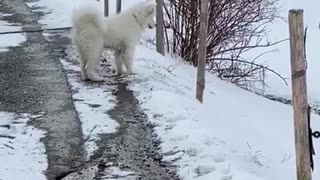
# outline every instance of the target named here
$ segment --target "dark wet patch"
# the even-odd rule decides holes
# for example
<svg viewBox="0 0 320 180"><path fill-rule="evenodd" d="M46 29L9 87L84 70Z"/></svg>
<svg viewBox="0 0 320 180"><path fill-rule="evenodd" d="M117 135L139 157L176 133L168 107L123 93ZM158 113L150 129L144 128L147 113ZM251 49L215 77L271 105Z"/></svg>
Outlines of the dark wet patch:
<svg viewBox="0 0 320 180"><path fill-rule="evenodd" d="M6 125L0 125L0 128L4 128L9 129L12 127L8 124L4 124Z"/></svg>
<svg viewBox="0 0 320 180"><path fill-rule="evenodd" d="M0 133L0 138L14 139L16 138L14 136L6 135L1 135Z"/></svg>
<svg viewBox="0 0 320 180"><path fill-rule="evenodd" d="M146 114L141 109L138 101L130 90L127 89L127 83L123 82L118 85L116 96L118 104L111 110L107 113L121 125L117 133L110 135L102 135L101 140L98 144L100 148L93 159L99 158L111 163L121 164L121 169L134 172L137 179L146 180L163 180L180 179L176 174L176 168L171 163L162 161L163 155L162 157L160 146L161 141L160 140L154 131L154 125L149 122ZM104 172L100 172L98 176L102 177Z"/></svg>
<svg viewBox="0 0 320 180"><path fill-rule="evenodd" d="M72 100L77 101L83 102L85 100L81 99L77 99L75 98Z"/></svg>
<svg viewBox="0 0 320 180"><path fill-rule="evenodd" d="M53 180L61 180L66 177L70 174L75 172L78 170L68 170L70 171L61 172L53 178L55 179Z"/></svg>
<svg viewBox="0 0 320 180"><path fill-rule="evenodd" d="M98 104L97 104L88 104L89 107L94 108L98 108L102 106Z"/></svg>

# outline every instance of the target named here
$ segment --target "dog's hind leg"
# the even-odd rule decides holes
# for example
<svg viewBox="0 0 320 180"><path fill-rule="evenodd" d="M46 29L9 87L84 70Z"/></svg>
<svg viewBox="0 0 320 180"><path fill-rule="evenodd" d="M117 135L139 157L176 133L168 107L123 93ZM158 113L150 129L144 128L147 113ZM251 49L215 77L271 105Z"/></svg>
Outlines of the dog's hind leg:
<svg viewBox="0 0 320 180"><path fill-rule="evenodd" d="M133 62L134 50L136 49L133 47L129 47L124 51L123 58L123 62L126 68L126 73L127 75L132 74Z"/></svg>
<svg viewBox="0 0 320 180"><path fill-rule="evenodd" d="M96 69L100 60L101 55L103 50L103 43L102 39L98 40L98 39L94 42L95 44L87 47L92 47L87 50L87 63L85 68L87 73L88 78L93 81L104 81L103 77L100 76L96 71Z"/></svg>
<svg viewBox="0 0 320 180"><path fill-rule="evenodd" d="M79 56L79 60L81 71L81 77L83 81L88 80L88 78L85 67L87 62L87 59L84 57L86 57L84 52L85 52L83 48L85 47L81 46L82 45L78 43L74 43L76 46L76 48L78 52Z"/></svg>
<svg viewBox="0 0 320 180"><path fill-rule="evenodd" d="M85 69L86 65L86 61L87 62L84 58L83 60L83 56L82 53L78 53L80 54L80 61L81 75L82 80L88 80L87 72L86 71L86 67Z"/></svg>
<svg viewBox="0 0 320 180"><path fill-rule="evenodd" d="M115 63L117 70L117 74L119 75L123 74L123 52L122 54L121 50L116 50L115 53Z"/></svg>
<svg viewBox="0 0 320 180"><path fill-rule="evenodd" d="M85 65L84 63L80 63L81 72L81 76L82 80L85 80L83 81L88 80L88 77L86 72Z"/></svg>

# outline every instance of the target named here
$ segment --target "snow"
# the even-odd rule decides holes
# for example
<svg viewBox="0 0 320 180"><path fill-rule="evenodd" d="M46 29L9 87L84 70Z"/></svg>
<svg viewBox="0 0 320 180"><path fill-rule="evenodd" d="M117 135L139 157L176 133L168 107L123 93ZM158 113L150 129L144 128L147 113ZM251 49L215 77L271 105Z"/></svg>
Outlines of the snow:
<svg viewBox="0 0 320 180"><path fill-rule="evenodd" d="M116 179L121 180L134 180L136 179L135 174L134 172L124 171L117 167L116 166L115 168L113 163L107 163L107 167L102 171L101 170L98 166L99 165L95 165L88 168L83 169L79 172L76 172L67 176L62 179L65 180L84 180L95 179L96 176L95 176L98 171L101 178L101 179L108 180L112 180Z"/></svg>
<svg viewBox="0 0 320 180"><path fill-rule="evenodd" d="M102 179L110 180L114 179L123 180L136 180L137 178L135 177L133 172L129 172L125 171L122 170L117 167L109 167L104 170L103 175L101 178Z"/></svg>
<svg viewBox="0 0 320 180"><path fill-rule="evenodd" d="M137 52L137 61L135 62L136 74L132 79L131 88L141 103L142 108L147 110L147 114L151 121L157 125L156 131L162 138L163 142L161 146L164 154L171 154L166 159L175 160L175 164L179 166L179 174L186 179L231 179L235 180L252 179L270 180L277 179L295 179L295 164L292 111L292 107L276 102L271 101L241 89L231 84L221 81L211 74L207 74L207 83L204 98L206 102L202 105L195 100L195 85L196 69L180 61L160 56L153 51L141 46ZM313 128L320 129L320 117L312 115ZM320 177L320 169L317 165L314 176L315 180ZM315 142L315 150L320 148L319 142ZM316 166L319 162L319 156L315 157Z"/></svg>
<svg viewBox="0 0 320 180"><path fill-rule="evenodd" d="M44 115L42 114L35 115L25 114L19 114L7 112L0 112L0 157L1 161L0 166L0 179L7 180L14 180L24 178L22 179L31 180L35 179L38 180L46 179L44 172L48 166L46 154L44 144L40 140L45 134L45 132L37 129L27 124L30 120L38 118Z"/></svg>
<svg viewBox="0 0 320 180"><path fill-rule="evenodd" d="M4 52L8 51L7 47L18 46L19 46L19 44L27 40L24 33L21 34L12 34L0 35L0 40L1 44L0 45L0 52ZM11 14L1 14L1 11L0 13L0 32L16 31L21 30L21 26L17 25L14 25L2 20L2 17L9 16L11 16Z"/></svg>
<svg viewBox="0 0 320 180"><path fill-rule="evenodd" d="M138 98L142 107L146 112L150 121L156 124L156 132L163 142L161 146L165 160L171 161L178 166L178 174L185 179L207 180L211 179L224 180L288 180L296 179L292 110L291 106L271 101L241 89L231 84L219 80L214 75L208 74L203 105L195 100L195 68L185 64L180 60L164 57L141 45L137 49L134 69L135 75L128 77L131 81L129 87ZM86 144L88 151L92 153L95 149L94 141L96 141L99 133L110 133L115 131L117 124L103 112L113 107L115 103L111 90L112 86L105 85L101 86L87 85L79 80L79 67L69 62L62 60L61 61L67 71L68 80L75 92L73 96L85 134L93 144ZM313 22L317 13L317 6L313 3L298 2L298 0L288 2L282 1L285 5L283 16L287 16L288 9L295 6L305 8L306 16L306 22L309 27L308 49L307 53L309 65L308 74L309 95L312 100L318 101L319 93L319 87L316 80L320 72L315 69L320 66L316 57L318 22ZM46 6L52 13L46 15L40 22L50 27L70 26L72 9L79 5L96 5L102 10L102 0L100 2L84 0L74 1L57 0L57 1L44 0L29 4L29 6ZM288 42L278 45L279 52L261 59L272 68L280 72L286 77L290 77L289 53ZM284 86L281 81L270 75L267 82L271 87L267 92L290 98L290 86ZM288 38L287 23L279 22L272 25L271 38ZM315 156L315 164L314 179L320 179L320 156ZM312 127L320 130L320 121L319 116L312 114ZM320 150L320 143L315 140L315 151ZM93 108L88 104L97 104L100 108ZM123 1L124 5L132 1Z"/></svg>
<svg viewBox="0 0 320 180"><path fill-rule="evenodd" d="M107 111L113 109L116 103L115 95L112 95L112 87L106 85L100 86L96 86L89 85L82 81L79 77L80 69L78 64L74 64L65 60L66 59L60 59L61 63L62 63L65 70L67 70L67 77L68 81L72 88L74 92L72 96L74 101L75 107L79 115L80 120L82 125L82 131L84 135L84 139L86 140L85 145L87 151L88 159L93 155L97 148L96 142L100 139L98 134L107 133L114 133L119 125L116 121L111 119L107 113ZM68 52L72 55L74 53Z"/></svg>

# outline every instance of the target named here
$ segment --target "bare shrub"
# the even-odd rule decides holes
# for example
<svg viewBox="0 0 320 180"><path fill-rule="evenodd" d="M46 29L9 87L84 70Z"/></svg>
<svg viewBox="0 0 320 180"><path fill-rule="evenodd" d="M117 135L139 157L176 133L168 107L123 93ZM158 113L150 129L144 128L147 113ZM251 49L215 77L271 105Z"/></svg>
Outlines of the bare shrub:
<svg viewBox="0 0 320 180"><path fill-rule="evenodd" d="M243 87L249 89L253 87L257 82L265 86L265 81L266 71L270 71L274 73L284 80L279 74L265 66L255 63L258 58L270 51L261 54L251 59L245 59L244 54L253 49L273 46L283 41L275 42L268 41L266 25L272 22L277 18L279 18L277 8L279 0L209 0L209 20L206 61L208 70L218 75L221 79L226 79ZM200 0L167 0L165 7L166 23L165 21L166 32L167 50L172 53L180 56L192 64L196 66L197 62L198 43L200 12Z"/></svg>

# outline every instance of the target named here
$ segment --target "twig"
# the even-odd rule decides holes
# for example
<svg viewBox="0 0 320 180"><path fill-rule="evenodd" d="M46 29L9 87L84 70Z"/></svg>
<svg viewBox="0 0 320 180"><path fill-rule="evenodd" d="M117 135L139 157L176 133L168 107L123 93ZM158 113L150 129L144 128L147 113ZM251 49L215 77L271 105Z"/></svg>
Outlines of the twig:
<svg viewBox="0 0 320 180"><path fill-rule="evenodd" d="M264 48L274 46L283 42L288 41L290 40L287 37L286 39L280 40L273 43L270 43L259 45L246 46L240 47L235 47L231 49L222 50L218 52L213 54L213 56L214 56L225 53L225 52L238 50L247 49L260 48Z"/></svg>
<svg viewBox="0 0 320 180"><path fill-rule="evenodd" d="M0 32L0 35L10 34L25 33L29 33L40 32L49 31L64 30L69 30L72 28L70 27L63 27L61 28L52 28L42 29L28 30L12 31L4 32Z"/></svg>
<svg viewBox="0 0 320 180"><path fill-rule="evenodd" d="M10 129L10 125L6 124L4 125L0 125L1 128L5 128Z"/></svg>
<svg viewBox="0 0 320 180"><path fill-rule="evenodd" d="M3 138L14 139L15 137L7 135L1 135L0 133L0 138Z"/></svg>
<svg viewBox="0 0 320 180"><path fill-rule="evenodd" d="M286 85L288 85L287 80L286 82L286 78L285 78L281 75L275 71L265 66L259 64L253 63L255 62L250 62L243 60L238 59L226 58L214 58L213 60L231 61L236 62L241 62L246 64L250 64L256 66L267 70L273 73L279 77L279 78L283 80Z"/></svg>
<svg viewBox="0 0 320 180"><path fill-rule="evenodd" d="M4 146L10 148L11 149L15 149L13 147L6 144L3 144Z"/></svg>

